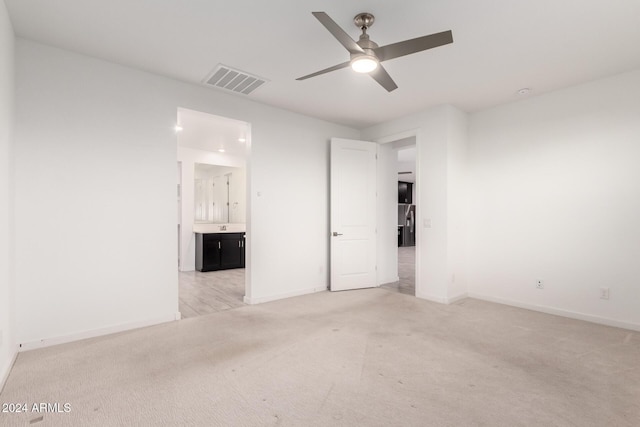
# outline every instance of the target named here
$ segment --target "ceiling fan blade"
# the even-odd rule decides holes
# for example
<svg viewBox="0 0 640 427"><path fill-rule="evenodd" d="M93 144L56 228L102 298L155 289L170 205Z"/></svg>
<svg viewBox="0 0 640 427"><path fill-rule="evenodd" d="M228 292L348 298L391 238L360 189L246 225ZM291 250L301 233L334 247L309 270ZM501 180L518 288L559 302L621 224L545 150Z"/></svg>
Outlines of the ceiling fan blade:
<svg viewBox="0 0 640 427"><path fill-rule="evenodd" d="M377 68L373 71L369 73L371 77L375 80L389 92L393 91L398 87L388 73L380 63Z"/></svg>
<svg viewBox="0 0 640 427"><path fill-rule="evenodd" d="M384 61L411 54L433 48L452 43L454 43L451 30L429 35L408 40L380 47L373 49L380 61Z"/></svg>
<svg viewBox="0 0 640 427"><path fill-rule="evenodd" d="M339 42L351 53L364 53L364 51L343 29L339 27L337 23L330 18L325 12L311 12Z"/></svg>
<svg viewBox="0 0 640 427"><path fill-rule="evenodd" d="M295 79L298 80L303 80L320 75L333 71L348 67L351 63L349 61L322 70L302 77Z"/></svg>

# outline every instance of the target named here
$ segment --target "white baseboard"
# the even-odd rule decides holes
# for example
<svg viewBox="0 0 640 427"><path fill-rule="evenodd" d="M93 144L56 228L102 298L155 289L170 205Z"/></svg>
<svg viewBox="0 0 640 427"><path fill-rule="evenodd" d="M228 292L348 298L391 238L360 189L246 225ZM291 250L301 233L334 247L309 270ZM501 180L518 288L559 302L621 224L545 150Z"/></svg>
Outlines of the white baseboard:
<svg viewBox="0 0 640 427"><path fill-rule="evenodd" d="M316 288L309 288L285 293L253 298L250 298L244 295L244 303L252 305L259 304L282 299L298 296L309 294L313 293L326 291L328 289L325 287L320 287Z"/></svg>
<svg viewBox="0 0 640 427"><path fill-rule="evenodd" d="M467 295L466 291L455 296L447 298L446 301L447 301L446 304L452 304L460 300L464 299L468 297L468 293Z"/></svg>
<svg viewBox="0 0 640 427"><path fill-rule="evenodd" d="M26 342L19 344L19 352L51 346L106 335L154 325L174 321L181 315L178 313L167 315L159 318L121 324L113 326L75 333L63 336L42 339L37 341Z"/></svg>
<svg viewBox="0 0 640 427"><path fill-rule="evenodd" d="M599 324L633 330L636 331L640 331L640 324L621 321L604 317L576 312L545 306L538 305L502 298L469 292L468 297L487 301L502 304L526 309L565 317Z"/></svg>
<svg viewBox="0 0 640 427"><path fill-rule="evenodd" d="M447 304L447 300L444 298L438 296L427 294L420 292L416 291L416 297L430 301L435 302L442 304Z"/></svg>
<svg viewBox="0 0 640 427"><path fill-rule="evenodd" d="M452 297L444 297L436 296L419 292L416 292L416 297L435 302L443 304L451 304L468 297L467 293L461 293Z"/></svg>
<svg viewBox="0 0 640 427"><path fill-rule="evenodd" d="M379 280L377 285L378 287L386 284L398 282L400 280L399 276L397 276L388 280Z"/></svg>
<svg viewBox="0 0 640 427"><path fill-rule="evenodd" d="M1 367L0 376L0 394L3 390L6 382L12 369L17 357L18 352L18 348L16 347L13 352L12 356L10 357L8 362L5 366Z"/></svg>

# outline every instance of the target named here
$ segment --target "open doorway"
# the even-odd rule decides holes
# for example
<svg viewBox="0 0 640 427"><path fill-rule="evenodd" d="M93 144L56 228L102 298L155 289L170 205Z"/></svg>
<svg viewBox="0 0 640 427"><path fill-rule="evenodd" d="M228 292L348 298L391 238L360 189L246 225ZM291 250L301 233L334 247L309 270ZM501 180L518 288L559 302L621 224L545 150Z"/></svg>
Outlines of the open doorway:
<svg viewBox="0 0 640 427"><path fill-rule="evenodd" d="M245 265L246 233L248 219L247 186L247 168L250 145L250 125L244 122L179 107L178 111L177 158L179 169L179 248L179 309L182 318L195 317L243 306L247 283L245 271L251 266Z"/></svg>
<svg viewBox="0 0 640 427"><path fill-rule="evenodd" d="M416 245L417 241L416 236L417 201L416 158L416 136L412 136L389 143L394 151L397 180L398 195L397 200L397 261L398 281L386 284L382 288L406 294L416 296Z"/></svg>

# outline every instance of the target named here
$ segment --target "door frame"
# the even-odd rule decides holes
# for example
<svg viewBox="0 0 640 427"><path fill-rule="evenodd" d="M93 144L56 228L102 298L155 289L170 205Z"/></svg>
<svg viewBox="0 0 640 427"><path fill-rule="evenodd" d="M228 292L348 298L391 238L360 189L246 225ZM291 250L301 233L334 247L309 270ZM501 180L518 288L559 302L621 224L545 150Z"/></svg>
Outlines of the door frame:
<svg viewBox="0 0 640 427"><path fill-rule="evenodd" d="M421 173L420 154L421 150L420 137L420 128L414 128L408 130L385 136L374 140L377 144L388 144L406 138L415 137L416 157L416 177L415 184L419 186L421 179ZM421 241L422 231L419 225L420 221L416 217L415 226L415 297L421 293L421 273L420 264L418 261L420 258ZM420 190L416 187L418 190L415 194L414 204L417 210L421 203ZM378 223L378 228L380 229L386 225ZM378 242L379 246L382 242ZM382 185L379 182L378 186Z"/></svg>
<svg viewBox="0 0 640 427"><path fill-rule="evenodd" d="M236 122L240 122L245 126L246 132L244 144L245 148L244 166L246 175L245 182L245 203L246 207L245 222L246 226L245 230L245 277L244 296L243 301L248 304L252 304L251 300L253 292L252 258L251 254L252 240L252 205L251 201L252 187L251 181L252 165L251 159L253 155L252 140L252 123L247 120L231 117L211 112L204 108L190 106L188 107L176 105L176 124L179 123L179 116L180 110L188 110ZM179 217L181 239L185 227L183 213L185 209L184 205L185 201L185 182L193 182L193 171L191 171L190 180L184 180L185 174L184 162L180 160L176 160L180 163L181 179L181 194L180 203L181 207ZM180 257L180 262L178 266L178 272L185 271L183 268L185 261L184 252L186 247L178 247L181 252ZM175 288L176 304L179 304L179 280L176 276ZM176 131L175 136L176 150L178 146L178 134ZM184 244L184 241L180 241L179 244ZM193 223L193 212L191 218ZM191 185L191 192L194 185ZM193 240L195 243L195 236Z"/></svg>

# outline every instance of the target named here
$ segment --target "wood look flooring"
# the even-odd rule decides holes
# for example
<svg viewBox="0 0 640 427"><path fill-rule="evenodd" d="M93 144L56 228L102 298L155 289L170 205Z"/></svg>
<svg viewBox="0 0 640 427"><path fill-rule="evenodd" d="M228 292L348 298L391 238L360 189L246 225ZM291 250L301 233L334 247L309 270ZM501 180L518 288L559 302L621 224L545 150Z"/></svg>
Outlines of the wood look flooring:
<svg viewBox="0 0 640 427"><path fill-rule="evenodd" d="M191 318L214 313L244 306L243 298L245 294L245 269L233 269L208 272L191 271L187 272L179 272L179 308L182 318Z"/></svg>
<svg viewBox="0 0 640 427"><path fill-rule="evenodd" d="M415 296L415 246L410 246L406 247L398 247L398 267L399 281L382 285L381 288L409 295Z"/></svg>

